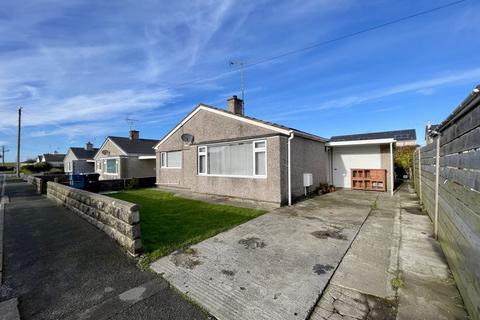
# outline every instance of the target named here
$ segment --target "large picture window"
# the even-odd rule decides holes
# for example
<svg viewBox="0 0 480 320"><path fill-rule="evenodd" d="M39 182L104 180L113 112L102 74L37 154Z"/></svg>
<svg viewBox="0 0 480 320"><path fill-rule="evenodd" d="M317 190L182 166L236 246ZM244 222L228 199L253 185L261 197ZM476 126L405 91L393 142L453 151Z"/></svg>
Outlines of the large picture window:
<svg viewBox="0 0 480 320"><path fill-rule="evenodd" d="M118 172L118 159L107 159L106 162L106 173L109 174L117 174Z"/></svg>
<svg viewBox="0 0 480 320"><path fill-rule="evenodd" d="M182 152L180 151L173 151L169 152L162 152L161 155L161 168L181 168L182 166Z"/></svg>
<svg viewBox="0 0 480 320"><path fill-rule="evenodd" d="M247 141L224 144L211 145L198 147L198 175L228 176L249 177L249 176L258 177L266 177L266 140L260 140L258 141Z"/></svg>

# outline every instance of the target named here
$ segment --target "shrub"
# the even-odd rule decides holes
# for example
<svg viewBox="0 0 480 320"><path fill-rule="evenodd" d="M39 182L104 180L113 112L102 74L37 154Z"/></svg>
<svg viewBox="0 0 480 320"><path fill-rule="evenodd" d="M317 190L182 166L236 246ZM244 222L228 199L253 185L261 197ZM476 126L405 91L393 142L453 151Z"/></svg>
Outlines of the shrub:
<svg viewBox="0 0 480 320"><path fill-rule="evenodd" d="M125 189L128 190L137 189L139 186L139 179L138 179L134 177L128 180L127 181L127 185L126 183Z"/></svg>
<svg viewBox="0 0 480 320"><path fill-rule="evenodd" d="M51 169L51 165L50 164L45 162L40 162L42 163L37 163L33 165L26 165L22 167L20 171L24 173L37 173L49 171Z"/></svg>
<svg viewBox="0 0 480 320"><path fill-rule="evenodd" d="M403 147L398 147L395 151L394 162L395 166L398 170L398 173L401 175L409 173L409 169L413 167L412 166L413 155L415 151L416 147L414 146L407 146Z"/></svg>

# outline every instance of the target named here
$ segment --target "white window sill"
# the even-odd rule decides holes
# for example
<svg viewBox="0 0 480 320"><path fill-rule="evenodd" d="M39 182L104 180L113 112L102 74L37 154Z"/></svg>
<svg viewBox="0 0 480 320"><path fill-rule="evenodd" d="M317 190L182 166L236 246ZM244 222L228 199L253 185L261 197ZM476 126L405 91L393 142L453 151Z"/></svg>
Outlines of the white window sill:
<svg viewBox="0 0 480 320"><path fill-rule="evenodd" d="M222 175L204 174L197 174L198 177L206 177L225 178L232 178L251 179L265 179L268 177L266 176L254 176L236 175Z"/></svg>

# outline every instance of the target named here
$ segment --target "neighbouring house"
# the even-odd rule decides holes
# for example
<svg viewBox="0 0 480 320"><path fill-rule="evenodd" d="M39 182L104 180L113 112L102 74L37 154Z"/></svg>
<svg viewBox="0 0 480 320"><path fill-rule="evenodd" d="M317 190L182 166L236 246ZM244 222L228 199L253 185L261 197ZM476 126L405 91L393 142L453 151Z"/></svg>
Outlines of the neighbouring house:
<svg viewBox="0 0 480 320"><path fill-rule="evenodd" d="M416 133L415 129L408 129L406 130L390 131L338 136L333 136L327 144L329 156L329 163L328 167L329 175L328 179L329 183L341 188L351 188L352 177L351 175L352 169L382 169L386 170L386 187L392 194L394 187L394 153L396 148L410 147L416 145Z"/></svg>
<svg viewBox="0 0 480 320"><path fill-rule="evenodd" d="M327 154L325 146L327 139L295 129L245 116L243 102L234 95L228 102L226 110L204 104L200 104L191 112L155 146L157 163L156 170L156 183L158 187L180 189L192 192L267 203L278 206L282 204L291 203L292 199L302 196L308 191L313 191L327 181ZM309 186L306 190L305 185Z"/></svg>
<svg viewBox="0 0 480 320"><path fill-rule="evenodd" d="M437 128L440 125L436 124L431 124L431 122L429 120L425 128L425 143L427 144L431 144L434 140L435 133Z"/></svg>
<svg viewBox="0 0 480 320"><path fill-rule="evenodd" d="M37 158L37 163L47 163L53 168L63 168L64 164L63 159L64 161L65 155L66 154L61 154L56 151L53 152L55 153L48 153L40 155Z"/></svg>
<svg viewBox="0 0 480 320"><path fill-rule="evenodd" d="M155 152L153 148L158 142L158 140L146 139L140 139L139 135L139 131L131 130L128 137L122 137L108 136L102 145L96 153L94 157L95 163L95 172L100 174L99 179L104 180L115 179L134 178L155 177Z"/></svg>
<svg viewBox="0 0 480 320"><path fill-rule="evenodd" d="M70 174L78 174L91 173L95 172L95 162L94 157L99 148L94 148L92 143L88 142L84 147L72 147L68 150L66 155L64 159L64 169L65 173Z"/></svg>

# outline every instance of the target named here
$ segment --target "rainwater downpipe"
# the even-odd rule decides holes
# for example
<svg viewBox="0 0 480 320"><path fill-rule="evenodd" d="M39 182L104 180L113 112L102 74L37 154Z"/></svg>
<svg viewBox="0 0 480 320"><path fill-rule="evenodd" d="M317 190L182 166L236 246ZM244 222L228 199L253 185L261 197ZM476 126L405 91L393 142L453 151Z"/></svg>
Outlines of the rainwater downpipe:
<svg viewBox="0 0 480 320"><path fill-rule="evenodd" d="M288 172L288 204L290 207L292 203L291 184L291 141L294 137L294 132L291 130L289 131L290 135L288 139L288 166L287 164Z"/></svg>

